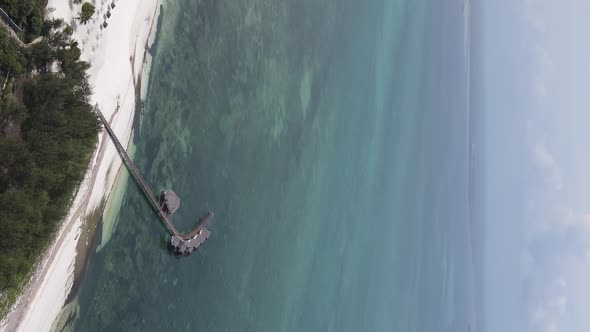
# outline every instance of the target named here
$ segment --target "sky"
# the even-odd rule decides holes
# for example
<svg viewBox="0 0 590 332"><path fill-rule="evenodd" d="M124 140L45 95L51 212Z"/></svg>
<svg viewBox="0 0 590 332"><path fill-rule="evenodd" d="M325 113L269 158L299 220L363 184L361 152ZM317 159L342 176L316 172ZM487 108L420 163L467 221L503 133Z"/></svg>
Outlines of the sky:
<svg viewBox="0 0 590 332"><path fill-rule="evenodd" d="M590 331L590 316L585 312L590 306L590 37L590 0L500 0L490 1L477 0L473 24L478 24L482 50L477 64L483 92L480 104L485 113L485 231L484 306L486 331L529 331L533 332Z"/></svg>

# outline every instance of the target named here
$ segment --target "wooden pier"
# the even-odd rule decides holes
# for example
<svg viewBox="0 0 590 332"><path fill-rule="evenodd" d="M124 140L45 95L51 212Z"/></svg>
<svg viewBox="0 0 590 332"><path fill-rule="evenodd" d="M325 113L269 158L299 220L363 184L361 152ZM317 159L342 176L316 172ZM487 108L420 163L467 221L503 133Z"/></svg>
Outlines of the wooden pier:
<svg viewBox="0 0 590 332"><path fill-rule="evenodd" d="M97 105L95 105L94 109L114 144L125 165L153 208L158 214L160 218L172 236L170 243L177 247L181 245L185 247L188 245L192 250L196 250L201 243L205 241L211 232L205 228L214 215L212 212L208 212L201 218L197 227L189 233L185 234L181 234L171 222L167 214L158 201L147 183L123 147Z"/></svg>

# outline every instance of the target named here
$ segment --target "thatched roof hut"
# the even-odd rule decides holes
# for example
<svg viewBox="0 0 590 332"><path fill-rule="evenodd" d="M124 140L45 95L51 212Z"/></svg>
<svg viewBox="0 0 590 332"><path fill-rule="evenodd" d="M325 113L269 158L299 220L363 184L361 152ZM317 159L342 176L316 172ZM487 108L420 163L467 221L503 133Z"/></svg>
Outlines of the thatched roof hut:
<svg viewBox="0 0 590 332"><path fill-rule="evenodd" d="M211 233L205 226L195 235L189 239L184 239L177 235L171 236L169 243L169 248L171 252L175 255L189 255L194 252L207 240Z"/></svg>
<svg viewBox="0 0 590 332"><path fill-rule="evenodd" d="M180 199L176 193L171 190L167 190L161 193L160 202L162 208L166 214L170 215L174 213L179 209L180 205Z"/></svg>
<svg viewBox="0 0 590 332"><path fill-rule="evenodd" d="M171 239L171 246L175 247L175 248L179 247L180 243L181 243L181 239L177 236L173 236Z"/></svg>

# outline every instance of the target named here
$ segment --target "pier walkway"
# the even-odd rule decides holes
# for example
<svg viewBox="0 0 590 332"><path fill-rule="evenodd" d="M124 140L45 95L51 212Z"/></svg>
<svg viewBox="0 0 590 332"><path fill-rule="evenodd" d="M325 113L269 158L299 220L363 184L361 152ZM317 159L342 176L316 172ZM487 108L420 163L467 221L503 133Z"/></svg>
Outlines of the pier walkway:
<svg viewBox="0 0 590 332"><path fill-rule="evenodd" d="M185 234L181 234L170 221L167 214L163 210L155 196L145 180L133 162L128 155L105 118L97 105L95 105L94 110L99 117L103 125L113 142L124 163L146 197L152 207L157 213L171 234L183 240L187 241L195 237L201 230L205 228L208 223L213 217L213 212L208 212L201 218L197 227L189 233Z"/></svg>

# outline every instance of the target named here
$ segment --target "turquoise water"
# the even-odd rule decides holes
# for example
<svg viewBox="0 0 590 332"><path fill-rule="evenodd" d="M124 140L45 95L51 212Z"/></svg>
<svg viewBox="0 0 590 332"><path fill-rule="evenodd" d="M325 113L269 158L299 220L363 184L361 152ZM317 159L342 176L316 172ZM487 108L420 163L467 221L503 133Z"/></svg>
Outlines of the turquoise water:
<svg viewBox="0 0 590 332"><path fill-rule="evenodd" d="M215 211L211 238L195 255L178 259L167 254L165 230L135 185L127 186L117 226L109 243L91 258L78 297L81 312L73 327L80 331L157 331L174 329L184 331L458 331L467 327L472 296L468 263L468 157L469 123L466 103L460 6L443 6L433 1L263 0L168 1L162 15L147 97L135 140L135 162L156 191L172 187L182 198L182 207L172 220L181 230L190 230L205 210Z"/></svg>

